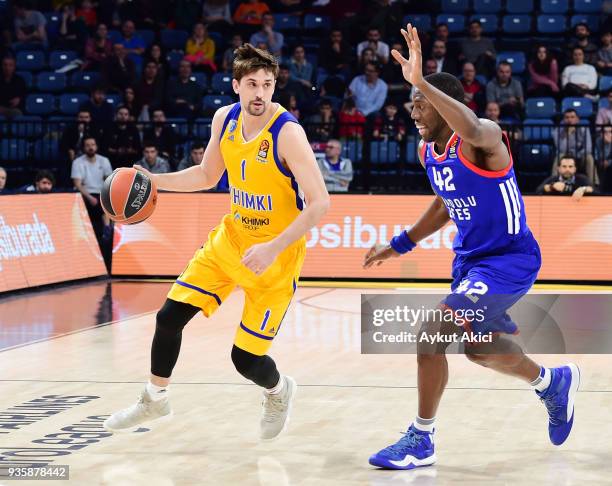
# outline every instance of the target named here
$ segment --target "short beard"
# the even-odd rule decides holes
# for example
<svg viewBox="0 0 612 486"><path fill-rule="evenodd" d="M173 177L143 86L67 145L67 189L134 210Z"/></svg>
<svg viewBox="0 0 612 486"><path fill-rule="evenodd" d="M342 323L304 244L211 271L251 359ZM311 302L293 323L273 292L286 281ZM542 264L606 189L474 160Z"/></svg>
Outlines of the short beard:
<svg viewBox="0 0 612 486"><path fill-rule="evenodd" d="M267 105L266 107L266 102L262 101L263 107L262 111L259 113L252 111L250 101L247 105L246 110L247 111L249 115L255 116L259 116L263 115L266 111Z"/></svg>

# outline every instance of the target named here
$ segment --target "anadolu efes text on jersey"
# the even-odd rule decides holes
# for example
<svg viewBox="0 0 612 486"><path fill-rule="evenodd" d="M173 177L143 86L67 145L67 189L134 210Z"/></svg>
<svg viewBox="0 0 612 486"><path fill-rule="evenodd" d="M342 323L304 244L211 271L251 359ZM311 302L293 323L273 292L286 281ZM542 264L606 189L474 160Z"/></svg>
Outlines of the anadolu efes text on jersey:
<svg viewBox="0 0 612 486"><path fill-rule="evenodd" d="M278 136L283 124L298 121L280 105L275 113L257 136L246 142L243 137L241 106L239 102L231 106L224 122L220 139L220 147L228 175L230 190L231 216L231 224L241 235L265 239L278 235L298 216L304 205L303 199L296 181L290 171L282 165L278 152Z"/></svg>
<svg viewBox="0 0 612 486"><path fill-rule="evenodd" d="M433 142L424 145L421 153L430 183L435 192L444 202L450 217L459 229L453 243L453 249L457 255L472 256L510 251L534 239L526 223L524 202L517 185L509 143L504 133L504 142L510 154L510 162L505 169L498 171L484 171L465 158L462 152L462 140L455 132L447 143L444 153L440 155L436 154Z"/></svg>

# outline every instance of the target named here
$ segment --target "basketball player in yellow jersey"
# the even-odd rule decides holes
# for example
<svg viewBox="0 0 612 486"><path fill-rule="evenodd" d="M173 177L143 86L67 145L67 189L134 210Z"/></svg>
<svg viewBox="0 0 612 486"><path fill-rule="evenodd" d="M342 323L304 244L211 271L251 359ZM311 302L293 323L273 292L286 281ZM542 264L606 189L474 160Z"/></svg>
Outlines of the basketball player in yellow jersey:
<svg viewBox="0 0 612 486"><path fill-rule="evenodd" d="M233 89L239 96L239 103L218 109L212 121L212 133L201 164L176 173L154 175L147 173L161 190L186 192L214 188L226 169L229 177L231 211L209 235L207 242L194 256L172 287L165 303L158 313L151 354L151 377L137 404L112 415L104 424L109 431L130 431L142 424L171 417L168 393L169 380L180 350L182 328L201 310L207 318L221 305L237 284L243 288L246 296L242 317L237 327L231 358L238 372L264 389L263 412L261 422L261 439L273 439L285 428L296 389L295 381L289 377L280 375L272 358L266 354L278 332L295 290L305 254L305 233L321 219L329 206L329 197L305 133L295 118L280 105L271 102L279 67L275 57L246 43L236 50L233 66Z"/></svg>

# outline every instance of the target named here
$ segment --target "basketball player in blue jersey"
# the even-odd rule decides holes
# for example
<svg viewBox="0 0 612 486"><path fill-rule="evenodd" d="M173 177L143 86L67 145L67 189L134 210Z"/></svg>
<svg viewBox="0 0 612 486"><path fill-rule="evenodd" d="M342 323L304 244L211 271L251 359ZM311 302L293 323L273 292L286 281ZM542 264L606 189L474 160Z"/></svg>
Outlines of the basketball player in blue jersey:
<svg viewBox="0 0 612 486"><path fill-rule="evenodd" d="M415 87L411 116L420 134L419 157L437 197L415 225L392 239L389 245L377 245L369 250L363 263L366 268L411 251L419 241L441 229L451 219L458 228L453 247L456 256L453 263L451 293L440 306L453 312L466 309L479 309L485 312L483 319L466 323L423 322L421 332L441 332L445 334L467 333L471 336L487 335L496 336L493 344L473 344L465 347L467 359L496 371L516 377L530 384L546 407L549 415L549 437L553 444L560 445L568 438L573 422L575 397L579 383L579 371L575 364L550 369L540 366L523 354L519 347L501 335L518 333L518 328L506 311L528 291L536 279L541 263L539 247L527 225L523 200L517 186L508 140L495 122L479 118L463 103L464 91L459 80L446 72L423 76L420 40L416 29L409 24L402 33L409 47L409 60L395 50L391 53L401 65L405 79ZM436 412L448 379L448 366L445 354L446 344L432 349L427 346L417 346L418 378L418 416L399 441L371 456L368 462L375 466L393 469L409 469L433 464L436 460L433 437Z"/></svg>

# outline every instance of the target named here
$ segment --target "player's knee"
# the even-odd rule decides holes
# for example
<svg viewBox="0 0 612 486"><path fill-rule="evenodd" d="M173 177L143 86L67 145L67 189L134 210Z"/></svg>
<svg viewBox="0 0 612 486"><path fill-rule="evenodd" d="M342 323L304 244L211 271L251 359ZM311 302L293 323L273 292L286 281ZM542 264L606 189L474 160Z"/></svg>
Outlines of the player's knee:
<svg viewBox="0 0 612 486"><path fill-rule="evenodd" d="M474 352L475 351L470 351L467 346L465 350L465 355L467 359L474 363L484 367L488 367L494 356L493 354L486 354Z"/></svg>
<svg viewBox="0 0 612 486"><path fill-rule="evenodd" d="M156 331L168 334L176 334L181 332L191 317L188 317L192 314L184 315L185 314L180 307L182 305L186 306L189 304L184 304L168 300L156 314Z"/></svg>
<svg viewBox="0 0 612 486"><path fill-rule="evenodd" d="M237 371L244 377L249 378L252 374L257 365L263 358L262 356L255 355L244 350L234 345L231 352L231 358L234 365Z"/></svg>

